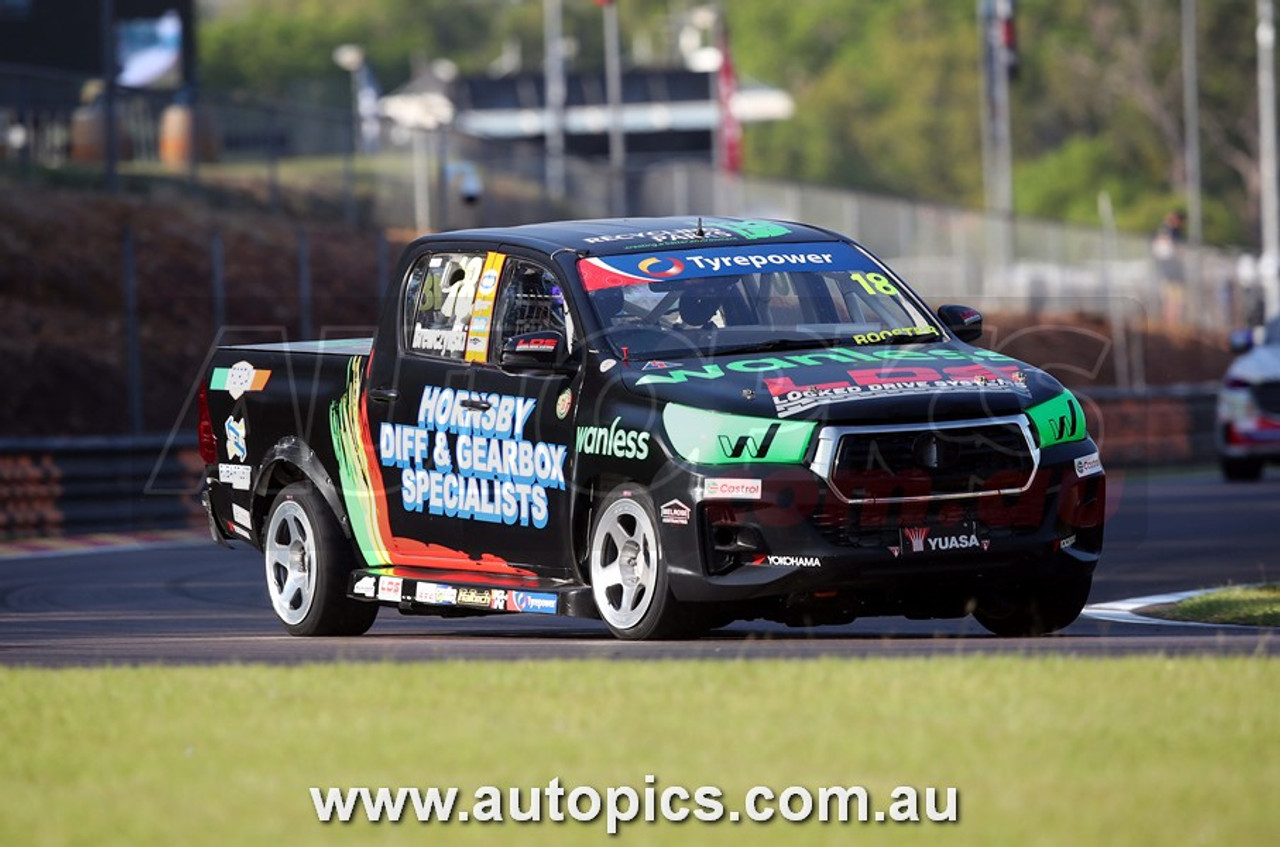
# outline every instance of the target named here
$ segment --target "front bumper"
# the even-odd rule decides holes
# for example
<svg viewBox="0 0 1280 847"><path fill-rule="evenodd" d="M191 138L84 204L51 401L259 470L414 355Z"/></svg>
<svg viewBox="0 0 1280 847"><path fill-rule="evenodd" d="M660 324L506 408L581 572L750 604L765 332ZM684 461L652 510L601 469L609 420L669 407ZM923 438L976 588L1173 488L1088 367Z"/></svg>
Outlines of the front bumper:
<svg viewBox="0 0 1280 847"><path fill-rule="evenodd" d="M1012 581L1062 568L1092 573L1102 549L1106 483L1092 440L1048 449L1029 484L1021 493L845 503L824 480L803 467L775 470L762 477L758 499L715 499L695 498L687 525L674 525L662 518L663 547L673 590L679 599L691 602L731 602L848 591L861 594L962 593L987 583Z"/></svg>

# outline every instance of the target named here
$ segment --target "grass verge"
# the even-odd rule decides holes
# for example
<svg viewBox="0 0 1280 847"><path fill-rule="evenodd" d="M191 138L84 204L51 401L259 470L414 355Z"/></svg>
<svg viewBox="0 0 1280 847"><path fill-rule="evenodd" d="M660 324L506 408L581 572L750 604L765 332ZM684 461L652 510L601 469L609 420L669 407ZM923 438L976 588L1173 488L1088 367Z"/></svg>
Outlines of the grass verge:
<svg viewBox="0 0 1280 847"><path fill-rule="evenodd" d="M320 824L310 797L310 786L459 786L466 800L479 785L532 788L558 777L566 787L644 786L651 773L658 787L717 785L733 810L752 786L865 785L874 809L885 809L894 786L958 787L960 817L955 824L663 823L625 825L616 840L638 844L1005 844L1269 844L1280 822L1280 727L1274 719L1280 675L1273 659L1114 659L969 657L952 659L776 662L538 662L87 669L0 669L0 793L0 844L22 844L583 844L604 842L604 822L552 824Z"/></svg>
<svg viewBox="0 0 1280 847"><path fill-rule="evenodd" d="M1141 610L1142 614L1163 619L1221 624L1232 624L1256 626L1280 626L1280 584L1258 586L1230 587L1182 600L1176 603L1153 606Z"/></svg>

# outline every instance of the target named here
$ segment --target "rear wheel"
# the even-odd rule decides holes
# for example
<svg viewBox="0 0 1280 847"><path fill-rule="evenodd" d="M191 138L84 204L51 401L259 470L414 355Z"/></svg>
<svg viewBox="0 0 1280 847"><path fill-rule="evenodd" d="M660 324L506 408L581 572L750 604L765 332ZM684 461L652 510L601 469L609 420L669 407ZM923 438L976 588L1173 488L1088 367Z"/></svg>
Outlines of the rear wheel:
<svg viewBox="0 0 1280 847"><path fill-rule="evenodd" d="M996 592L986 597L980 597L973 613L976 620L993 634L1004 637L1040 636L1065 628L1078 618L1087 601L1093 576L1086 572L1055 575L1035 581L1031 586L1004 592Z"/></svg>
<svg viewBox="0 0 1280 847"><path fill-rule="evenodd" d="M1263 471L1263 462L1258 459L1221 457L1220 462L1223 476L1226 481L1239 482L1249 482L1261 480Z"/></svg>
<svg viewBox="0 0 1280 847"><path fill-rule="evenodd" d="M601 617L616 637L626 640L662 639L691 634L692 627L669 589L665 564L662 557L651 498L641 486L626 484L614 489L602 502L592 528L589 550L590 572L594 599Z"/></svg>
<svg viewBox="0 0 1280 847"><path fill-rule="evenodd" d="M378 609L378 605L350 599L345 595L348 577L355 564L354 555L327 504L310 483L301 482L287 485L271 505L263 544L267 589L275 613L287 630L296 636L346 636L363 634L373 625Z"/></svg>

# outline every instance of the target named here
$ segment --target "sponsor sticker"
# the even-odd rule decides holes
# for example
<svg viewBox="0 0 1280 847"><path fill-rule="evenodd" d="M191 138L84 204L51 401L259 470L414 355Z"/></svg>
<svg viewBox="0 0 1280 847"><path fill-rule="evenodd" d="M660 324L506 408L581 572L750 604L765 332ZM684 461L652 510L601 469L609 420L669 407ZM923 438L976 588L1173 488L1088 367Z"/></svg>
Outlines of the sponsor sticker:
<svg viewBox="0 0 1280 847"><path fill-rule="evenodd" d="M538 399L426 385L419 401L417 425L381 423L376 443L382 468L400 468L400 501L404 511L508 525L547 527L550 514L549 492L566 490L565 466L570 445L528 440L524 432ZM476 400L488 405L480 411Z"/></svg>
<svg viewBox="0 0 1280 847"><path fill-rule="evenodd" d="M412 341L412 346L415 351L443 354L450 354L463 351L466 343L466 333L460 330L432 329L424 327L420 324L415 324Z"/></svg>
<svg viewBox="0 0 1280 847"><path fill-rule="evenodd" d="M606 373L616 366L618 360L610 358L611 359L605 359L600 362L599 368L601 373Z"/></svg>
<svg viewBox="0 0 1280 847"><path fill-rule="evenodd" d="M557 611L558 599L555 594L518 591L506 591L506 611L556 615Z"/></svg>
<svg viewBox="0 0 1280 847"><path fill-rule="evenodd" d="M249 510L237 504L232 504L232 515L235 522L246 528L252 529L252 519Z"/></svg>
<svg viewBox="0 0 1280 847"><path fill-rule="evenodd" d="M989 547L989 540L978 537L976 529L972 524L962 524L954 527L907 527L900 530L900 547L902 553L921 554L975 550L986 551ZM890 548L894 556L899 553Z"/></svg>
<svg viewBox="0 0 1280 847"><path fill-rule="evenodd" d="M352 589L352 593L369 598L374 598L376 591L376 578L370 575L367 575L360 578L355 584Z"/></svg>
<svg viewBox="0 0 1280 847"><path fill-rule="evenodd" d="M1084 456L1074 459L1075 470L1078 477L1087 477L1102 472L1103 468L1098 451Z"/></svg>
<svg viewBox="0 0 1280 847"><path fill-rule="evenodd" d="M459 588L457 592L457 603L461 605L485 608L490 608L493 594L489 589Z"/></svg>
<svg viewBox="0 0 1280 847"><path fill-rule="evenodd" d="M756 558L751 564L759 566L771 566L801 568L816 567L822 567L822 561L817 557L774 555L763 555Z"/></svg>
<svg viewBox="0 0 1280 847"><path fill-rule="evenodd" d="M225 390L236 400L248 391L258 391L264 389L271 375L271 370L259 370L247 361L241 361L228 368L215 368L212 374L209 387L213 390Z"/></svg>
<svg viewBox="0 0 1280 847"><path fill-rule="evenodd" d="M648 457L650 433L620 427L620 417L616 417L609 426L582 426L577 428L576 441L576 449L581 454L643 460Z"/></svg>
<svg viewBox="0 0 1280 847"><path fill-rule="evenodd" d="M415 600L420 603L434 605L442 605L451 606L457 604L457 589L452 586L428 582L417 582L415 589Z"/></svg>
<svg viewBox="0 0 1280 847"><path fill-rule="evenodd" d="M705 481L703 493L703 499L762 499L762 481L758 479L712 478Z"/></svg>
<svg viewBox="0 0 1280 847"><path fill-rule="evenodd" d="M218 467L219 473L219 482L230 485L233 489L246 491L250 489L251 468L247 465L220 463Z"/></svg>
<svg viewBox="0 0 1280 847"><path fill-rule="evenodd" d="M660 506L660 518L662 523L666 524L682 526L688 525L691 515L691 508L678 499L673 499Z"/></svg>
<svg viewBox="0 0 1280 847"><path fill-rule="evenodd" d="M1064 550L1068 549L1074 546L1077 540L1077 536L1074 534L1061 539L1059 542L1059 549Z"/></svg>
<svg viewBox="0 0 1280 847"><path fill-rule="evenodd" d="M381 576L378 580L377 596L379 600L387 601L400 602L402 598L403 580L398 577L393 577Z"/></svg>
<svg viewBox="0 0 1280 847"><path fill-rule="evenodd" d="M245 539L251 540L251 535L249 531L231 521L227 521L228 529L238 536L239 536Z"/></svg>
<svg viewBox="0 0 1280 847"><path fill-rule="evenodd" d="M246 427L243 419L235 419L230 416L225 421L224 428L227 441L226 447L229 459L236 461L242 461L246 459Z"/></svg>
<svg viewBox="0 0 1280 847"><path fill-rule="evenodd" d="M568 414L572 405L573 395L571 389L566 389L560 393L557 399L555 410L558 419L564 419Z"/></svg>

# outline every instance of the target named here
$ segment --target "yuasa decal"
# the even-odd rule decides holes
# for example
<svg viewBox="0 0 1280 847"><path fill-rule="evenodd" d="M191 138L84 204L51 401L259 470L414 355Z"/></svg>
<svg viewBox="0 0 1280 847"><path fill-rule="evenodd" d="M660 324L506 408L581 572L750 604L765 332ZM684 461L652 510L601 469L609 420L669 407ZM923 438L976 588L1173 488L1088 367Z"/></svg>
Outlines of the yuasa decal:
<svg viewBox="0 0 1280 847"><path fill-rule="evenodd" d="M402 506L406 511L521 526L545 527L549 518L548 489L565 490L566 445L525 440L524 429L537 404L535 399L426 386L420 400L417 425L383 423L379 431L378 450L382 466L402 468ZM488 406L484 410L468 407L467 403Z"/></svg>
<svg viewBox="0 0 1280 847"><path fill-rule="evenodd" d="M711 478L706 480L703 491L703 499L762 499L762 481L758 479L749 479Z"/></svg>
<svg viewBox="0 0 1280 847"><path fill-rule="evenodd" d="M557 613L558 599L555 594L508 590L506 594L506 611L545 614L553 615Z"/></svg>
<svg viewBox="0 0 1280 847"><path fill-rule="evenodd" d="M577 428L576 449L580 454L591 455L599 455L620 458L644 460L648 457L650 433L620 428L621 417L616 417L609 426L581 426Z"/></svg>
<svg viewBox="0 0 1280 847"><path fill-rule="evenodd" d="M230 416L225 420L224 428L227 442L226 447L229 459L236 461L242 461L247 458L246 447L246 427L243 419L235 419Z"/></svg>
<svg viewBox="0 0 1280 847"><path fill-rule="evenodd" d="M263 390L267 384L271 375L272 371L255 369L248 361L241 361L228 368L214 368L208 388L212 390L225 390L236 400L246 392Z"/></svg>
<svg viewBox="0 0 1280 847"><path fill-rule="evenodd" d="M990 541L980 538L971 526L937 528L925 527L901 528L901 551L915 554L970 550L988 550Z"/></svg>
<svg viewBox="0 0 1280 847"><path fill-rule="evenodd" d="M218 465L219 475L219 481L224 484L230 485L233 489L246 491L250 490L251 470L248 465L223 463Z"/></svg>

